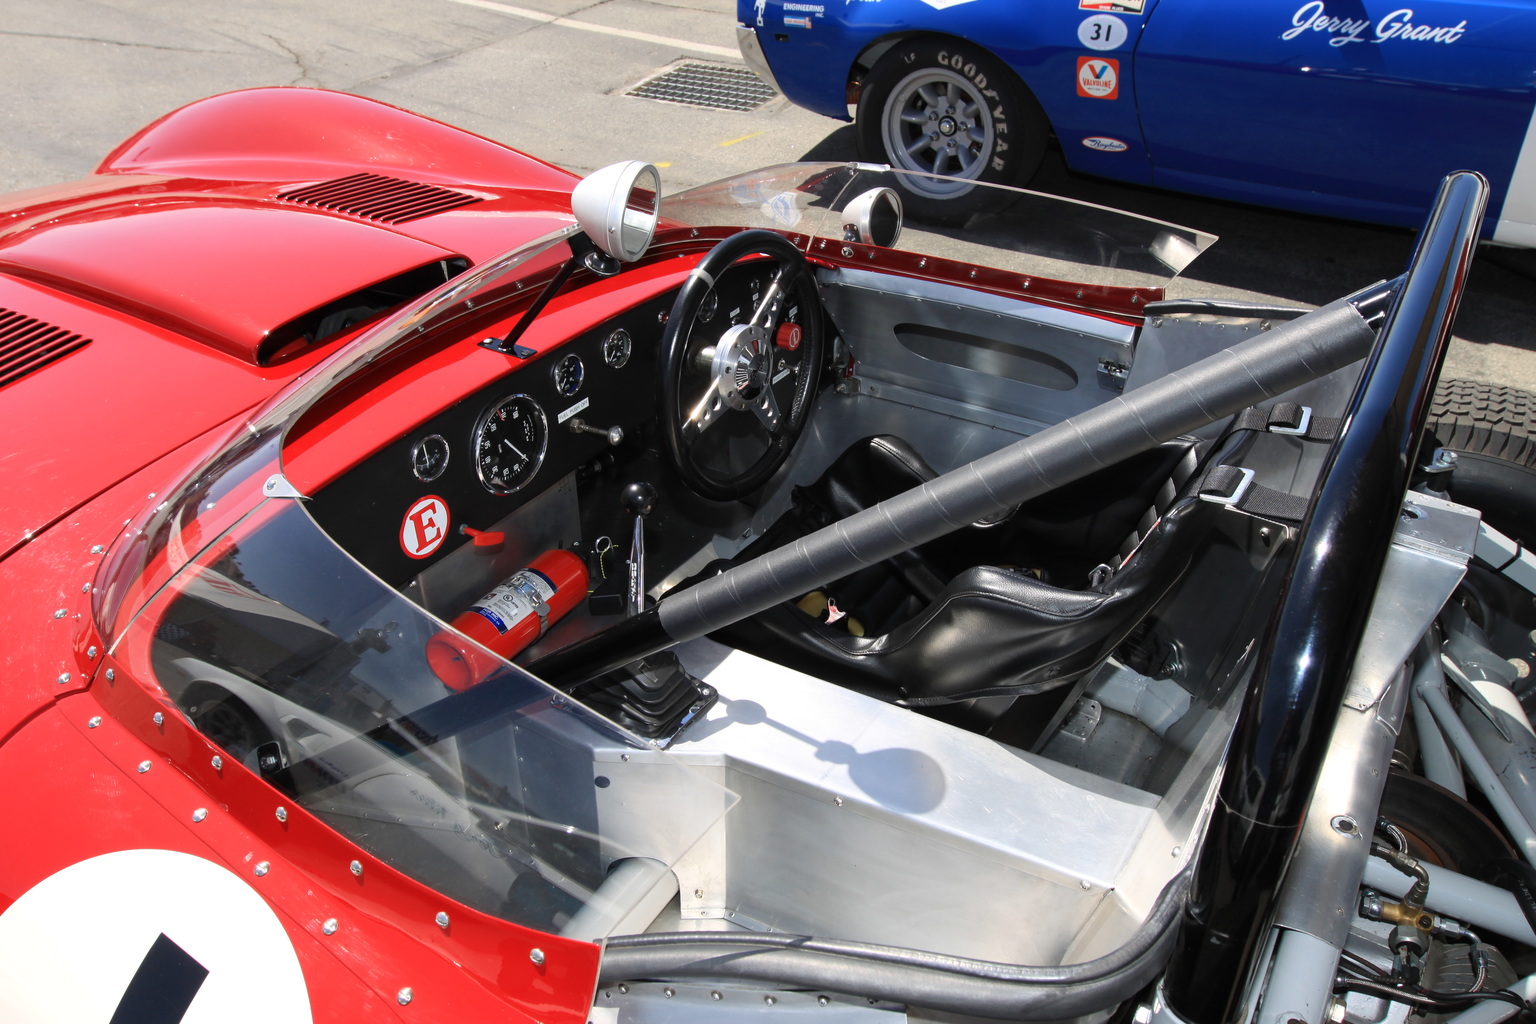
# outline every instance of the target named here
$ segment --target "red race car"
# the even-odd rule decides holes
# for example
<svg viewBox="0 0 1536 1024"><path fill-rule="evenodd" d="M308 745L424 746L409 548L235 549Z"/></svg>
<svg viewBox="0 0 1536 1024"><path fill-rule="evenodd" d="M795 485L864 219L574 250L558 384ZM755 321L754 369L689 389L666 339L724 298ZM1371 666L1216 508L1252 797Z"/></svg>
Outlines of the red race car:
<svg viewBox="0 0 1536 1024"><path fill-rule="evenodd" d="M1535 748L1515 667L1530 654L1533 573L1527 395L1481 385L1434 386L1488 191L1475 173L1449 177L1404 276L1312 311L1164 299L1164 285L1213 239L1175 226L1032 193L965 227L904 223L899 171L853 164L785 164L663 198L656 168L630 161L578 178L501 145L369 100L316 90L259 89L206 99L165 116L120 145L87 180L12 196L0 206L0 390L8 497L0 517L6 679L0 690L0 1021L32 1022L701 1021L747 1013L878 1024L906 1019L1301 1019L1403 1004L1518 1012L1509 960L1529 952L1536 799L1517 767Z"/></svg>

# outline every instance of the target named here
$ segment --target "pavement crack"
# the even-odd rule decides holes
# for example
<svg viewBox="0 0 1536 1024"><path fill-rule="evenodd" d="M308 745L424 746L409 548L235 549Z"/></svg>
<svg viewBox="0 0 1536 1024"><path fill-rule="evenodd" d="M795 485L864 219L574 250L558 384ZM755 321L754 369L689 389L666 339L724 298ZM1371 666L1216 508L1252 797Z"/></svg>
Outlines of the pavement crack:
<svg viewBox="0 0 1536 1024"><path fill-rule="evenodd" d="M0 30L0 36L20 38L49 39L103 44L128 48L138 48L171 52L209 54L236 55L229 51L191 47L178 47L97 37L50 33L36 33L5 30Z"/></svg>
<svg viewBox="0 0 1536 1024"><path fill-rule="evenodd" d="M269 33L262 33L266 38L270 40L289 57L299 70L299 75L288 83L291 87L307 82L318 87L320 83L318 78L312 71L301 54L275 36Z"/></svg>
<svg viewBox="0 0 1536 1024"><path fill-rule="evenodd" d="M345 91L355 91L365 86L385 83L397 76L413 73L439 65L457 58L504 42L506 38L514 38L532 30L533 25L504 36L490 38L418 62L402 63L394 67L358 80L347 87Z"/></svg>

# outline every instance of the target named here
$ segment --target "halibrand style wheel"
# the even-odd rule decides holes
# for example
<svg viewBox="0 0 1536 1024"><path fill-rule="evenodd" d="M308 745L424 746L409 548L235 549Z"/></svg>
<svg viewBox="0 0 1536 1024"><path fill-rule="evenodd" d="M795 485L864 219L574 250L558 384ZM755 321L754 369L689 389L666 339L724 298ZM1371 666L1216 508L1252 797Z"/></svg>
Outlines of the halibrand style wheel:
<svg viewBox="0 0 1536 1024"><path fill-rule="evenodd" d="M976 45L960 41L921 39L903 42L884 55L864 81L857 113L860 158L908 171L1012 185L1024 185L1037 169L1045 151L1050 130L1043 111L1025 86L1003 64ZM903 179L911 195L906 205L920 216L967 213L965 199L976 191L968 181L937 178Z"/></svg>

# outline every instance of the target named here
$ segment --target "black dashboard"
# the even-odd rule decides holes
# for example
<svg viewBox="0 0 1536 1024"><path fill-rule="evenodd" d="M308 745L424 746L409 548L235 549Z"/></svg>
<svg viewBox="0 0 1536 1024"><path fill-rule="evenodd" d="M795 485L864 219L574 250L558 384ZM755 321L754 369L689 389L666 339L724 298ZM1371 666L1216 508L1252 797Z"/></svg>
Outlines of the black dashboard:
<svg viewBox="0 0 1536 1024"><path fill-rule="evenodd" d="M633 463L633 471L676 492L670 477L643 447L659 410L658 350L676 294L671 291L640 303L525 364L508 355L509 372L387 444L317 492L308 506L313 517L340 546L391 586L400 589L471 540L460 527L487 531L570 475L619 461ZM698 316L692 344L703 344L728 326L750 318L764 280L760 264L744 263L723 274ZM722 511L691 495L669 493L664 511L654 518L657 531L689 533L681 519L708 529ZM606 534L622 529L626 520L606 492L592 512ZM606 434L616 426L625 436L616 449ZM578 419L592 429L578 432L571 427Z"/></svg>
<svg viewBox="0 0 1536 1024"><path fill-rule="evenodd" d="M486 530L561 479L611 448L606 432L615 425L632 438L655 413L657 348L672 297L668 295L640 304L509 373L387 445L318 492L309 507L316 520L343 548L391 585L399 587L469 540L459 527ZM602 433L574 432L570 424L578 419Z"/></svg>

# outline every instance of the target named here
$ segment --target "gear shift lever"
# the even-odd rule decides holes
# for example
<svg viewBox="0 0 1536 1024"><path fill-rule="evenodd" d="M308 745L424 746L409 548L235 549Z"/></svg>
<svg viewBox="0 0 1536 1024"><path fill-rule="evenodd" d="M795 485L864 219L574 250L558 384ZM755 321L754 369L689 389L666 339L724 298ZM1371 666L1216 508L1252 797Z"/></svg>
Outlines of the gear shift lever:
<svg viewBox="0 0 1536 1024"><path fill-rule="evenodd" d="M654 509L657 496L655 488L649 483L641 481L627 485L621 495L621 504L624 509L634 515L633 533L629 564L627 615L634 616L644 610L645 582L644 555L644 520Z"/></svg>

